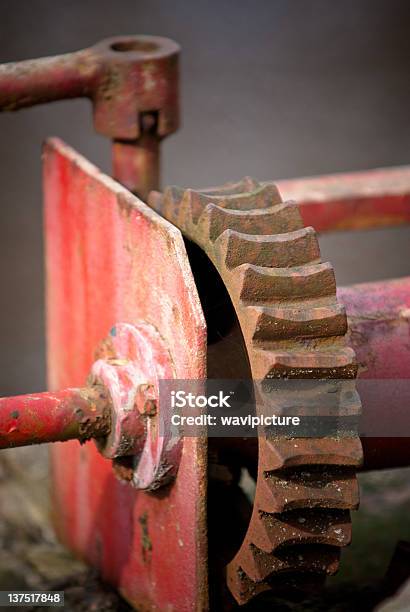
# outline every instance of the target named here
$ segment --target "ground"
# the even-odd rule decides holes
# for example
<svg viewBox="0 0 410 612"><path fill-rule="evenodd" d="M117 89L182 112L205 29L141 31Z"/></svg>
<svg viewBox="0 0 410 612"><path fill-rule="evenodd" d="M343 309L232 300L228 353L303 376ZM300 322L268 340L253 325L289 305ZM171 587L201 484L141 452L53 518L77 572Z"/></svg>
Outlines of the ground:
<svg viewBox="0 0 410 612"><path fill-rule="evenodd" d="M38 447L1 451L0 459L0 590L21 589L65 590L66 610L76 612L89 611L104 612L132 610L114 591L102 583L95 574L81 562L75 559L56 541L49 519L47 447ZM254 602L247 610L274 610L280 612L306 612L315 611L348 612L373 610L387 594L385 575L399 539L410 541L410 468L361 475L361 510L353 516L354 544L343 553L341 572L330 580L324 592L319 596L308 601L293 603L266 598ZM410 594L407 588L395 604L384 604L386 612L410 610ZM393 569L393 578L397 578L397 572Z"/></svg>

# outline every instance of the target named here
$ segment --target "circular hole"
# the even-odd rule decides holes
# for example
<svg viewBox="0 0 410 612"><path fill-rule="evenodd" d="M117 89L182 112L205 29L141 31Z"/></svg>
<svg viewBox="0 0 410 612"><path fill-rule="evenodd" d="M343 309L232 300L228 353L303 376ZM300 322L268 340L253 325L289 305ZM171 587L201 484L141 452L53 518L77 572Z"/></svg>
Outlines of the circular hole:
<svg viewBox="0 0 410 612"><path fill-rule="evenodd" d="M129 40L116 42L111 45L111 49L118 52L129 52L131 51L145 53L153 52L158 50L159 46L158 44L153 42L135 39L131 39Z"/></svg>

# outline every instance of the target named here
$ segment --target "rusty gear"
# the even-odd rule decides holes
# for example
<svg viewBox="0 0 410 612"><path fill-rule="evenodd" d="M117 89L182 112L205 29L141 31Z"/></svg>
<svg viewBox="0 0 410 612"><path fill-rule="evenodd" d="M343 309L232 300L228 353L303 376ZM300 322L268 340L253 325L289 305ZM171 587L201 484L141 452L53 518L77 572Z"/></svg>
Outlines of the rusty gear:
<svg viewBox="0 0 410 612"><path fill-rule="evenodd" d="M243 334L254 380L270 381L274 379L318 379L322 382L310 384L303 397L311 407L332 379L355 379L357 372L354 352L346 344L347 321L343 307L337 302L334 272L330 264L321 262L318 241L314 229L303 225L297 205L292 202L283 202L274 183L260 184L249 177L237 183L199 192L170 186L163 194L152 192L148 203L204 250L219 272L232 300ZM358 508L359 497L355 471L363 461L359 436L312 438L273 438L260 431L258 476L252 517L242 546L227 568L228 586L239 604L245 603L253 596L272 587L280 573L281 584L319 583L338 569L340 548L350 543L351 529L349 510ZM340 393L337 398L339 414L359 414L360 401L354 389L347 394ZM279 397L283 410L289 407L289 399ZM263 400L263 391L259 390L259 401Z"/></svg>

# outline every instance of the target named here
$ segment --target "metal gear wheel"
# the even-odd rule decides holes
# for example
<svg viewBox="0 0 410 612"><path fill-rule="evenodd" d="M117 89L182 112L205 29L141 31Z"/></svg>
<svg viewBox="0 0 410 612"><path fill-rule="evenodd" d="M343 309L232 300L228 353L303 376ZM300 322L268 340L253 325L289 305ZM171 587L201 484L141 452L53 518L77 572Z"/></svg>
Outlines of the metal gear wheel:
<svg viewBox="0 0 410 612"><path fill-rule="evenodd" d="M304 227L297 204L283 201L274 183L259 183L249 177L237 183L210 190L199 191L169 187L163 193L151 192L149 204L181 230L184 235L203 249L218 271L228 291L237 315L247 349L253 379L271 384L276 380L302 379L307 382L302 394L307 413L321 402L336 381L347 382L336 395L336 414L358 415L360 411L360 400L353 385L357 372L354 352L346 344L347 322L344 308L337 302L334 272L330 264L321 262L317 235L312 227ZM363 461L360 438L356 435L309 438L272 437L260 430L257 483L252 516L242 546L226 569L228 586L238 603L244 604L255 595L274 586L279 577L280 583L315 585L337 571L341 547L346 546L351 540L350 510L358 508L359 498L356 471ZM279 391L274 404L285 413L295 399ZM258 406L264 406L263 383L258 390Z"/></svg>

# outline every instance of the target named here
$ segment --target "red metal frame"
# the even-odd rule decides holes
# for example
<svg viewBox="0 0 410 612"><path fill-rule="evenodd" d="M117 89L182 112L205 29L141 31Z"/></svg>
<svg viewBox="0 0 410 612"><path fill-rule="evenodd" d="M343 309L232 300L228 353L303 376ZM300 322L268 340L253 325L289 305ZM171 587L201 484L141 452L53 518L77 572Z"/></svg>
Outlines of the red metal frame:
<svg viewBox="0 0 410 612"><path fill-rule="evenodd" d="M60 141L51 140L44 149L45 226L46 237L48 362L49 383L51 390L83 384L93 362L95 349L113 325L119 321L135 324L142 320L155 325L169 348L178 378L202 378L206 376L206 347L205 324L180 232L157 215L139 200ZM117 586L124 596L139 609L177 610L181 611L207 609L207 560L205 504L206 496L206 440L188 437L184 442L177 480L157 494L138 491L116 479L110 461L102 457L92 443L82 446L75 442L52 445L53 497L57 531L67 545L101 571L103 577Z"/></svg>

